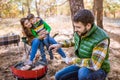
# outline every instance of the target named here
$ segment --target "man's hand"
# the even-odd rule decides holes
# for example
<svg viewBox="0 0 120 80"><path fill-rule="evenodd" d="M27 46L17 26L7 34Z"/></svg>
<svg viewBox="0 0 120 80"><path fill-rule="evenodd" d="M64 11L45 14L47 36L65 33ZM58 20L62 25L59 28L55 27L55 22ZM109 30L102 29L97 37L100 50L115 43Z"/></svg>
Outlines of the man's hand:
<svg viewBox="0 0 120 80"><path fill-rule="evenodd" d="M74 64L72 60L69 60L68 65L70 65Z"/></svg>
<svg viewBox="0 0 120 80"><path fill-rule="evenodd" d="M60 44L54 44L49 46L49 50L56 51L63 46Z"/></svg>

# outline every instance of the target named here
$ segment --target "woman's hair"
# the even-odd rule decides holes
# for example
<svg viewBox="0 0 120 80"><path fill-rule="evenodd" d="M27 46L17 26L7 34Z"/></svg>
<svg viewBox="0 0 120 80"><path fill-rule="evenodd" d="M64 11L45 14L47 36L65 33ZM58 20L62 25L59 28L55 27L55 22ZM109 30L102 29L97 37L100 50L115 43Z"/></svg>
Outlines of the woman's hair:
<svg viewBox="0 0 120 80"><path fill-rule="evenodd" d="M73 21L76 22L82 22L85 26L89 23L93 25L94 23L94 16L91 11L90 11L86 9L81 9L83 10L79 10L74 16Z"/></svg>
<svg viewBox="0 0 120 80"><path fill-rule="evenodd" d="M29 29L24 26L24 22L29 19L25 18L21 18L20 22L22 26L22 28L26 36L27 38L28 36L28 38L32 36L32 34L30 30L31 29Z"/></svg>

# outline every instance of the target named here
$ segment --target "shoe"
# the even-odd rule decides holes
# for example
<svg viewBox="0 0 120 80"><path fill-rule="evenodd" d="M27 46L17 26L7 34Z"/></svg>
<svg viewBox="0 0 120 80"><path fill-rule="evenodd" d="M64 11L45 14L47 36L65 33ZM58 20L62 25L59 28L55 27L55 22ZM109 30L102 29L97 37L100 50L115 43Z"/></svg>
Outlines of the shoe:
<svg viewBox="0 0 120 80"><path fill-rule="evenodd" d="M24 65L32 65L34 63L32 61L28 60L24 62Z"/></svg>
<svg viewBox="0 0 120 80"><path fill-rule="evenodd" d="M32 67L33 62L29 60L28 60L24 62L24 66L20 68L22 69L20 70L30 70Z"/></svg>
<svg viewBox="0 0 120 80"><path fill-rule="evenodd" d="M44 60L43 59L39 60L40 63L44 65L47 65L48 64L47 60Z"/></svg>
<svg viewBox="0 0 120 80"><path fill-rule="evenodd" d="M54 59L53 56L50 56L50 60L53 60Z"/></svg>
<svg viewBox="0 0 120 80"><path fill-rule="evenodd" d="M30 65L26 65L22 67L21 66L21 70L30 70L31 68L31 66Z"/></svg>
<svg viewBox="0 0 120 80"><path fill-rule="evenodd" d="M48 51L50 56L50 60L52 60L54 58L53 55L52 51L50 50Z"/></svg>
<svg viewBox="0 0 120 80"><path fill-rule="evenodd" d="M66 64L70 64L68 63L72 60L70 58L66 57L67 58L62 58L62 59Z"/></svg>

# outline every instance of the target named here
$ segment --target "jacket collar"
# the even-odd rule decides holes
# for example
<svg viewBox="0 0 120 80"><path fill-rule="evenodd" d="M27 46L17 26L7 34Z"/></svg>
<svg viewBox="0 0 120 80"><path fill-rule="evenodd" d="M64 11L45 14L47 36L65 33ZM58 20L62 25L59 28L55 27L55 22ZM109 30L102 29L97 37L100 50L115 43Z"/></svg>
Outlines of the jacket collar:
<svg viewBox="0 0 120 80"><path fill-rule="evenodd" d="M93 32L94 34L94 30L95 32L98 27L94 24L93 25L89 32L84 36L81 37L87 37L91 35Z"/></svg>

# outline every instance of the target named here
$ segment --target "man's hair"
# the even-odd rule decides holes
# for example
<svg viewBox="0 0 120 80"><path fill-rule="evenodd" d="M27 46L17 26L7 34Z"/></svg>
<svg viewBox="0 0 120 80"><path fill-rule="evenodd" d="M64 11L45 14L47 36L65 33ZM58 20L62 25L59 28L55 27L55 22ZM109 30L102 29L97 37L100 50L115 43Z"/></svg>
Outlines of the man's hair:
<svg viewBox="0 0 120 80"><path fill-rule="evenodd" d="M85 24L85 27L88 23L93 24L94 24L94 16L91 11L90 11L86 9L81 9L83 10L79 10L74 16L73 21L76 22L82 22L84 26Z"/></svg>
<svg viewBox="0 0 120 80"><path fill-rule="evenodd" d="M29 20L35 17L34 14L28 14L27 19L28 17L28 21Z"/></svg>

